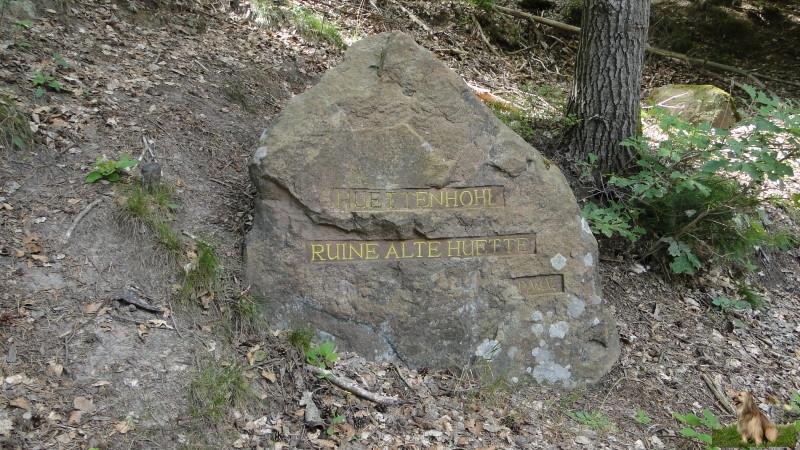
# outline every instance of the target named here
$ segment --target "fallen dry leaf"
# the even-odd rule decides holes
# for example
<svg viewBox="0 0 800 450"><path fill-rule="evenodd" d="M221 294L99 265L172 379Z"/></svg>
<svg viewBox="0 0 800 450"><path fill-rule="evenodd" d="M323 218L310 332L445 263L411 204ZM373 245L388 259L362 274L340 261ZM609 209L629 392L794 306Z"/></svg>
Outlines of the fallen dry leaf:
<svg viewBox="0 0 800 450"><path fill-rule="evenodd" d="M262 377L266 379L272 383L276 383L277 379L276 375L272 372L270 372L265 370L261 372Z"/></svg>
<svg viewBox="0 0 800 450"><path fill-rule="evenodd" d="M74 399L73 404L74 408L78 410L86 412L90 412L94 409L93 400L91 396L79 396Z"/></svg>
<svg viewBox="0 0 800 450"><path fill-rule="evenodd" d="M173 327L168 324L165 320L159 319L149 319L146 323L150 326L154 328L169 329L173 329Z"/></svg>
<svg viewBox="0 0 800 450"><path fill-rule="evenodd" d="M94 303L90 303L85 306L85 313L90 314L94 314L98 312L102 306L104 302L96 302Z"/></svg>
<svg viewBox="0 0 800 450"><path fill-rule="evenodd" d="M60 377L63 372L64 367L60 364L51 361L51 362L48 363L46 370L49 375L56 377Z"/></svg>
<svg viewBox="0 0 800 450"><path fill-rule="evenodd" d="M143 341L147 336L149 332L149 331L146 325L144 324L140 324L137 328L137 331L139 336Z"/></svg>
<svg viewBox="0 0 800 450"><path fill-rule="evenodd" d="M31 402L26 398L22 396L16 398L9 401L9 405L12 406L23 409L29 409L31 406Z"/></svg>
<svg viewBox="0 0 800 450"><path fill-rule="evenodd" d="M69 417L68 422L72 424L76 424L80 423L82 416L82 412L79 410L76 410L72 411Z"/></svg>
<svg viewBox="0 0 800 450"><path fill-rule="evenodd" d="M133 429L132 425L127 421L121 421L123 422L118 422L114 427L115 431L121 433L119 434L124 434L128 432L132 429Z"/></svg>
<svg viewBox="0 0 800 450"><path fill-rule="evenodd" d="M253 366L254 362L254 358L253 354L260 349L260 345L254 345L256 346L250 348L246 355L246 357L250 366Z"/></svg>

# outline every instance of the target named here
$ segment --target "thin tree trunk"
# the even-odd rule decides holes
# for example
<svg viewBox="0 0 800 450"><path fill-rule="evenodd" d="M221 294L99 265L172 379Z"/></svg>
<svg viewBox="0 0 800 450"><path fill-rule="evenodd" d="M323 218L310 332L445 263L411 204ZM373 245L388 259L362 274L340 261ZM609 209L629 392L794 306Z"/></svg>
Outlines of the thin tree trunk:
<svg viewBox="0 0 800 450"><path fill-rule="evenodd" d="M593 174L598 182L603 175L622 172L628 169L635 153L629 148L619 146L620 141L637 134L639 127L639 108L641 79L649 18L649 0L585 0L575 78L568 106L568 113L580 121L567 135L567 157L574 165L588 161L590 153L597 155L597 168Z"/></svg>

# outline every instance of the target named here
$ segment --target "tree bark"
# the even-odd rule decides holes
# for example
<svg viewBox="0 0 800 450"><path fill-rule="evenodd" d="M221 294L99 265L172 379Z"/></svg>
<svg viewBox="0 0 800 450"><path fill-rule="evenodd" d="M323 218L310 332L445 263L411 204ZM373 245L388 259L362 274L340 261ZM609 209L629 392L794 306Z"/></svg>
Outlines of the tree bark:
<svg viewBox="0 0 800 450"><path fill-rule="evenodd" d="M590 152L597 155L597 165L592 176L599 182L604 175L624 172L632 168L630 163L635 155L633 150L619 145L622 140L636 135L639 128L640 92L643 64L649 20L649 0L584 0L584 6L574 82L567 109L568 113L580 121L567 134L567 157L577 170L579 163L588 161Z"/></svg>

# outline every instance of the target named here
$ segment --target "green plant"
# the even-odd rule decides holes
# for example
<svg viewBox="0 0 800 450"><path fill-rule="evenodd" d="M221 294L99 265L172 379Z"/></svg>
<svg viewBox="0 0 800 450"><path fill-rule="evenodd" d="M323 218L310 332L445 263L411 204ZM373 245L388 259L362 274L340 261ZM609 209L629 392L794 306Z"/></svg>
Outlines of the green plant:
<svg viewBox="0 0 800 450"><path fill-rule="evenodd" d="M59 68L68 68L71 66L64 60L63 56L59 53L54 53L53 58Z"/></svg>
<svg viewBox="0 0 800 450"><path fill-rule="evenodd" d="M326 432L329 436L335 434L336 431L335 428L336 425L342 423L346 420L346 416L342 415L336 415L336 409L334 408L332 412L333 416L331 420L331 425L327 428Z"/></svg>
<svg viewBox="0 0 800 450"><path fill-rule="evenodd" d="M171 219L171 213L179 207L172 202L172 190L165 185L161 185L151 191L147 191L140 186L130 187L122 190L122 201L121 216L122 220L138 227L144 226L151 230L155 236L158 243L162 245L174 259L181 254L182 244L178 235L168 224Z"/></svg>
<svg viewBox="0 0 800 450"><path fill-rule="evenodd" d="M123 154L118 161L115 161L106 157L106 155L102 155L98 156L94 164L94 170L88 174L85 180L86 183L93 183L101 179L105 179L112 182L118 181L128 168L139 164L140 160L130 160L128 155Z"/></svg>
<svg viewBox="0 0 800 450"><path fill-rule="evenodd" d="M678 413L674 413L674 417L682 423L697 427L705 426L711 429L719 428L723 427L719 421L710 410L706 408L703 411L703 416L701 417L691 413L684 415ZM707 448L711 448L712 440L712 436L709 434L699 432L692 428L684 427L679 432L683 435L691 438L695 438L707 444Z"/></svg>
<svg viewBox="0 0 800 450"><path fill-rule="evenodd" d="M535 132L532 121L524 110L516 107L507 103L491 101L487 101L486 104L500 120L513 131L527 141L531 139Z"/></svg>
<svg viewBox="0 0 800 450"><path fill-rule="evenodd" d="M716 428L712 430L712 444L715 448L740 447L743 445L741 435L737 432L736 422L728 426ZM779 434L776 442L763 442L762 445L756 445L752 442L744 448L760 448L764 447L773 448L795 448L797 430L795 424L777 425Z"/></svg>
<svg viewBox="0 0 800 450"><path fill-rule="evenodd" d="M16 20L12 26L13 27L19 29L25 29L29 28L33 25L33 21L29 20Z"/></svg>
<svg viewBox="0 0 800 450"><path fill-rule="evenodd" d="M244 110L251 113L251 109L246 97L245 91L237 82L230 80L226 80L223 84L223 92L226 97L231 100L241 105Z"/></svg>
<svg viewBox="0 0 800 450"><path fill-rule="evenodd" d="M310 350L312 341L316 333L311 329L303 327L299 327L291 330L288 337L288 342L295 348L301 351L305 355Z"/></svg>
<svg viewBox="0 0 800 450"><path fill-rule="evenodd" d="M211 245L200 240L196 240L197 246L196 252L196 257L189 262L184 268L185 273L183 283L178 294L179 299L184 300L191 298L197 298L202 302L204 307L208 308L212 299L216 296L219 290L218 285L220 265L216 249Z"/></svg>
<svg viewBox="0 0 800 450"><path fill-rule="evenodd" d="M308 8L300 7L295 9L295 24L299 34L306 37L310 37L319 39L341 49L345 48L346 46L336 25L329 21L325 21L323 17Z"/></svg>
<svg viewBox="0 0 800 450"><path fill-rule="evenodd" d="M230 300L227 304L231 313L231 319L237 322L238 326L250 331L257 331L262 322L259 316L260 309L255 299L251 294L243 293L237 297Z"/></svg>
<svg viewBox="0 0 800 450"><path fill-rule="evenodd" d="M596 411L592 412L567 412L566 414L570 417L578 421L583 425L594 431L609 431L614 429L613 425L608 420L600 411Z"/></svg>
<svg viewBox="0 0 800 450"><path fill-rule="evenodd" d="M338 354L334 352L335 348L334 343L329 341L324 343L319 346L310 348L305 352L306 356L306 360L308 364L324 369L332 368L334 364L338 359Z"/></svg>
<svg viewBox="0 0 800 450"><path fill-rule="evenodd" d="M271 0L256 0L253 5L258 21L267 27L274 28L285 25L293 25L299 34L305 38L316 39L326 42L340 49L344 49L346 45L335 23L327 20L312 10L305 7L296 7L291 9L277 6Z"/></svg>
<svg viewBox="0 0 800 450"><path fill-rule="evenodd" d="M732 309L741 310L749 308L750 304L743 300L732 300L726 297L720 296L712 300L712 304L720 308L723 312L727 312Z"/></svg>
<svg viewBox="0 0 800 450"><path fill-rule="evenodd" d="M32 147L36 141L35 136L28 125L27 119L22 112L15 107L13 101L9 98L4 96L0 96L0 145L7 148L14 146L20 149Z"/></svg>
<svg viewBox="0 0 800 450"><path fill-rule="evenodd" d="M38 98L42 97L44 94L44 88L48 88L58 93L65 92L65 91L52 75L45 75L40 72L34 72L32 75L31 82L33 86L37 88L35 92L35 97Z"/></svg>
<svg viewBox="0 0 800 450"><path fill-rule="evenodd" d="M487 12L491 11L494 7L495 0L470 0L470 4L471 3L480 9Z"/></svg>
<svg viewBox="0 0 800 450"><path fill-rule="evenodd" d="M200 371L199 376L189 383L188 390L190 405L190 413L196 417L205 417L215 422L221 421L227 413L229 407L241 408L250 400L255 400L256 397L241 367L233 363L211 361L206 363L204 368Z"/></svg>
<svg viewBox="0 0 800 450"><path fill-rule="evenodd" d="M633 419L638 423L645 424L652 422L652 419L649 417L647 415L643 410L639 409L637 412L637 416Z"/></svg>
<svg viewBox="0 0 800 450"><path fill-rule="evenodd" d="M633 147L637 155L635 171L630 175L608 174L608 188L600 191L605 201L584 207L584 216L592 228L608 236L617 235L642 243L642 258L662 255L670 259L669 268L676 273L694 274L706 262L727 262L752 271L748 259L756 246L783 250L796 244L796 239L785 231L767 232L765 226L770 223L760 206L764 201L768 187L767 181L777 181L793 174L792 161L800 157L800 107L789 101L784 102L748 88L752 116L743 123L750 127L734 135L729 130L715 129L706 124L693 125L661 108L654 108L645 115L658 123L666 138L655 145L642 137L628 139L621 145ZM591 159L586 165L593 166Z"/></svg>

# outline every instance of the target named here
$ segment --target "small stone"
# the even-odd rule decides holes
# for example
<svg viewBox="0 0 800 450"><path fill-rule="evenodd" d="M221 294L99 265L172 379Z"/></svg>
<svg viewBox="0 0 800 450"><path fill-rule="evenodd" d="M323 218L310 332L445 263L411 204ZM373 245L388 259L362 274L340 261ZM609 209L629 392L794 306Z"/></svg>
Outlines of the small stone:
<svg viewBox="0 0 800 450"><path fill-rule="evenodd" d="M651 435L650 441L652 445L658 448L662 448L664 447L664 443L657 436L653 435L652 437Z"/></svg>

